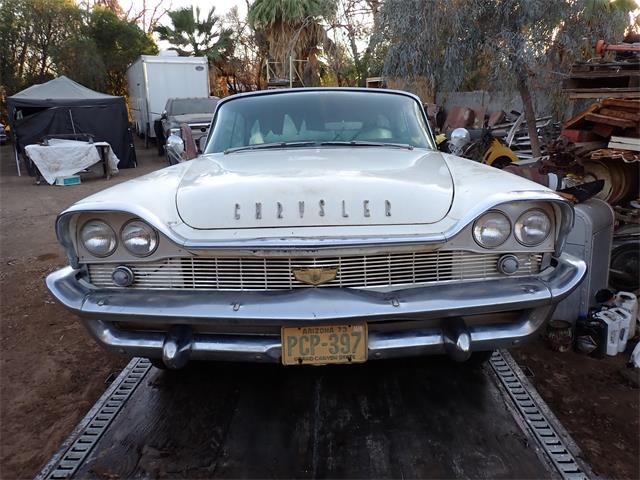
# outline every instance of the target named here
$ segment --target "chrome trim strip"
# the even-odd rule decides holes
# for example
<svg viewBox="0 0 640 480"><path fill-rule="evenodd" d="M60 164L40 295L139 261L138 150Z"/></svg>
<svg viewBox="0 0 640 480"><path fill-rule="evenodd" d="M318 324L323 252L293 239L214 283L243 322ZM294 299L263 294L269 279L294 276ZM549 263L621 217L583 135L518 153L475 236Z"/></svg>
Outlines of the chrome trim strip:
<svg viewBox="0 0 640 480"><path fill-rule="evenodd" d="M291 250L302 249L322 250L332 248L358 248L388 244L407 246L419 244L441 244L454 237L483 213L504 203L527 201L547 201L559 206L562 211L563 223L560 227L558 237L559 244L563 245L567 234L573 224L573 208L570 203L553 192L532 190L498 193L481 201L471 209L452 227L445 231L428 235L408 235L319 237L314 236L296 237L267 237L242 240L229 239L216 241L187 239L178 234L149 210L124 202L86 202L73 205L58 216L58 223L63 223L68 216L81 213L110 212L126 213L144 220L177 245L187 249L237 249L260 250L283 249ZM274 228L274 235L278 235L280 228ZM314 227L303 227L308 231ZM197 228L192 231L197 234Z"/></svg>

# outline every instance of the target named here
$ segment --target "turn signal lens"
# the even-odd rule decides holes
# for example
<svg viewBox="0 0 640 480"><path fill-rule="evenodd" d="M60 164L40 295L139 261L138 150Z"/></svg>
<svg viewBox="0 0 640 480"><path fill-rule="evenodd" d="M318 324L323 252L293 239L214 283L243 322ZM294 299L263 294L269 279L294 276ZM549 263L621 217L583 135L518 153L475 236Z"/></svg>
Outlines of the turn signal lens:
<svg viewBox="0 0 640 480"><path fill-rule="evenodd" d="M94 256L99 257L106 257L112 254L115 250L117 246L117 237L110 225L103 221L97 220L90 220L84 224L80 232L80 240L85 249Z"/></svg>
<svg viewBox="0 0 640 480"><path fill-rule="evenodd" d="M158 244L158 236L155 230L150 226L144 222L139 220L132 220L125 224L121 232L121 240L126 249L133 255L141 257L147 256L154 252Z"/></svg>
<svg viewBox="0 0 640 480"><path fill-rule="evenodd" d="M476 220L473 227L473 235L476 242L481 246L487 248L493 248L505 243L511 232L511 223L504 213L496 211L490 211Z"/></svg>
<svg viewBox="0 0 640 480"><path fill-rule="evenodd" d="M525 246L535 246L541 244L548 236L551 230L551 221L548 215L541 210L529 210L521 215L516 222L514 230L515 236L518 242Z"/></svg>

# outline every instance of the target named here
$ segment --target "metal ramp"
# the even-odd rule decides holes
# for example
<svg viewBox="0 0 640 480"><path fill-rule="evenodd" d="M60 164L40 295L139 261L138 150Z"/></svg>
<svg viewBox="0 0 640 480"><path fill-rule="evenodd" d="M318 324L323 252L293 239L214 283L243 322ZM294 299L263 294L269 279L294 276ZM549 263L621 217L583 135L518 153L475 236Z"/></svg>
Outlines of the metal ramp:
<svg viewBox="0 0 640 480"><path fill-rule="evenodd" d="M450 478L459 477L510 478L589 478L589 468L578 460L578 449L507 352L497 352L483 369L473 371L442 358L421 358L332 367L286 367L250 364L195 364L179 372L158 372L146 359L133 359L42 470L36 479L165 477L176 478L232 477L253 478L278 477L295 478Z"/></svg>

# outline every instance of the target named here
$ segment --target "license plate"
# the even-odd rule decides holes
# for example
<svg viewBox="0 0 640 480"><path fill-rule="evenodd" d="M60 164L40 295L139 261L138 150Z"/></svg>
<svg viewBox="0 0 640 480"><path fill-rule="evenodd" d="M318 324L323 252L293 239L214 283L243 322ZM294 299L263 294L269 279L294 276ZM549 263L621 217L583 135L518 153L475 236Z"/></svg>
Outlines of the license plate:
<svg viewBox="0 0 640 480"><path fill-rule="evenodd" d="M281 331L282 345L282 361L284 365L310 364L315 365L365 362L367 358L368 345L367 338L367 324L315 326L311 327L283 327Z"/></svg>

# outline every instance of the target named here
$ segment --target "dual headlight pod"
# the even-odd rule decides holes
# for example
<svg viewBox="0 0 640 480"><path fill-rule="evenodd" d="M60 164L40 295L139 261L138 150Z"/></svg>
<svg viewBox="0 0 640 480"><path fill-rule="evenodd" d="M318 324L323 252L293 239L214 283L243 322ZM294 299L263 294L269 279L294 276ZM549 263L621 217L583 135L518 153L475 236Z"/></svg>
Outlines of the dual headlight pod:
<svg viewBox="0 0 640 480"><path fill-rule="evenodd" d="M80 241L88 252L97 257L106 257L114 253L117 246L117 239L116 234L112 227L104 221L96 220L90 220L84 224L80 232Z"/></svg>
<svg viewBox="0 0 640 480"><path fill-rule="evenodd" d="M477 219L473 226L473 236L476 242L481 246L487 248L494 248L503 244L509 237L512 231L512 224L508 217L503 213L499 211L489 211ZM547 238L551 231L552 222L549 217L544 211L537 209L533 209L525 212L519 216L514 225L513 229L516 240L521 244L528 247L536 246L542 243Z"/></svg>
<svg viewBox="0 0 640 480"><path fill-rule="evenodd" d="M80 240L87 251L97 257L106 257L114 253L117 247L118 242L118 238L114 230L107 222L100 220L90 220L84 224L80 232ZM127 251L135 256L144 257L149 255L154 252L158 245L158 237L157 233L151 226L140 220L130 220L122 228L120 234L120 240Z"/></svg>

